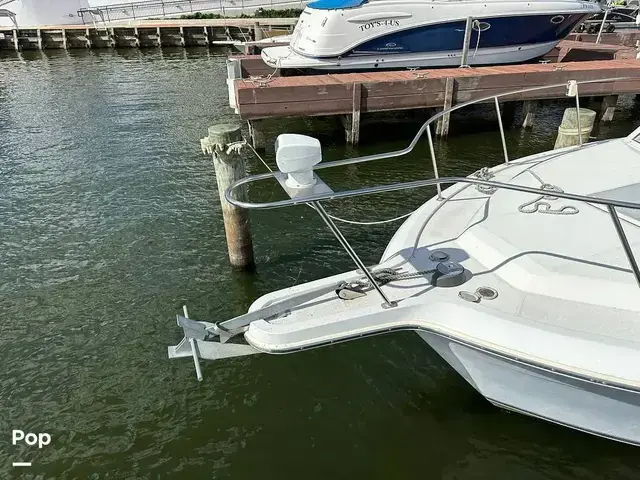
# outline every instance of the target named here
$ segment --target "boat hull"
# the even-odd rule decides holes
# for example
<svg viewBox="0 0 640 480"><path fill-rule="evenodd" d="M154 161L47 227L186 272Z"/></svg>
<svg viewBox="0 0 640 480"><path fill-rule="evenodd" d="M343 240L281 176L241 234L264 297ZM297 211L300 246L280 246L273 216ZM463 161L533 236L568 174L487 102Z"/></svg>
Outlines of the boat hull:
<svg viewBox="0 0 640 480"><path fill-rule="evenodd" d="M609 439L634 445L640 445L640 393L587 379L570 376L512 359L506 358L433 333L421 331L419 335L427 343L469 383L488 400L496 406Z"/></svg>
<svg viewBox="0 0 640 480"><path fill-rule="evenodd" d="M467 25L467 18L471 17L467 65L483 65L524 62L543 56L570 33L582 21L600 10L596 4L576 1L551 0L526 3L509 1L501 2L422 2L390 1L368 2L358 7L342 10L313 8L318 2L310 4L303 13L294 31L289 48L263 50L263 60L272 67L285 69L368 70L390 68L460 66Z"/></svg>
<svg viewBox="0 0 640 480"><path fill-rule="evenodd" d="M338 70L363 70L392 69L418 67L444 67L459 66L461 62L462 51L442 51L426 53L398 53L373 56L369 55L351 55L347 57L333 59L304 57L293 52L286 46L263 49L262 54L263 61L274 68L291 69ZM467 64L473 66L522 63L545 55L557 45L558 41L552 41L539 44L486 48L470 51Z"/></svg>

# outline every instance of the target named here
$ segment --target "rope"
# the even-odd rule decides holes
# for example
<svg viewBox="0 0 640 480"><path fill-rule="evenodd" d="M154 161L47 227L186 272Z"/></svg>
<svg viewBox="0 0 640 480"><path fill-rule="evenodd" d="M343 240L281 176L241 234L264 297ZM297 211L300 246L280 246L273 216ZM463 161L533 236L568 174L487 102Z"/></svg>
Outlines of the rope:
<svg viewBox="0 0 640 480"><path fill-rule="evenodd" d="M251 142L250 142L245 139L244 140L249 147L255 155L271 173L273 173L273 169L271 169L271 168L262 157L256 150L252 145Z"/></svg>
<svg viewBox="0 0 640 480"><path fill-rule="evenodd" d="M475 58L476 55L479 47L479 45L481 34L480 22L477 20L473 20L472 27L477 27L478 31L477 41L475 49L473 56Z"/></svg>
<svg viewBox="0 0 640 480"><path fill-rule="evenodd" d="M355 221L344 219L329 215L329 217L337 221L349 224L362 225L378 225L382 224L391 223L408 217L416 211L413 211L406 214L393 218L385 220L378 221L364 222Z"/></svg>
<svg viewBox="0 0 640 480"><path fill-rule="evenodd" d="M358 225L365 225L363 226L384 224L394 222L408 217L413 214L415 210L406 214L396 217L389 219L377 221L366 222L362 222L350 220L345 219L328 214L331 219L344 223ZM244 139L243 143L249 146L249 147L253 152L256 156L271 173L273 173L273 170L267 163L264 159L249 142ZM315 210L315 208L311 205L307 205L311 208Z"/></svg>
<svg viewBox="0 0 640 480"><path fill-rule="evenodd" d="M278 58L276 62L276 66L273 72L270 73L266 78L262 76L249 76L249 80L255 83L260 87L266 87L272 80L273 82L273 77L281 67L281 61L288 58L292 53L291 47L289 47L289 52L286 56Z"/></svg>
<svg viewBox="0 0 640 480"><path fill-rule="evenodd" d="M376 282L381 286L392 282L424 277L435 272L435 269L424 270L413 272L402 272L402 273L390 268L384 268L371 273ZM345 286L349 289L361 293L372 289L373 285L364 276L362 280L357 280L350 282Z"/></svg>
<svg viewBox="0 0 640 480"><path fill-rule="evenodd" d="M563 205L558 208L552 209L549 201L558 200L558 197L550 194L546 195L541 195L530 201L522 204L517 209L522 213L539 213L561 215L573 215L579 213L579 209L577 207L570 205ZM536 173L531 170L526 170L541 183L540 189L551 192L564 193L564 192L560 187L544 182Z"/></svg>
<svg viewBox="0 0 640 480"><path fill-rule="evenodd" d="M226 145L227 149L226 150L226 154L228 155L232 153L232 152L238 154L240 153L242 149L247 143L245 139L239 141L237 141Z"/></svg>
<svg viewBox="0 0 640 480"><path fill-rule="evenodd" d="M488 181L492 179L496 175L487 167L482 167L481 169L473 173L471 176L475 177L479 179ZM475 189L481 193L491 195L497 191L497 187L482 185L476 185Z"/></svg>

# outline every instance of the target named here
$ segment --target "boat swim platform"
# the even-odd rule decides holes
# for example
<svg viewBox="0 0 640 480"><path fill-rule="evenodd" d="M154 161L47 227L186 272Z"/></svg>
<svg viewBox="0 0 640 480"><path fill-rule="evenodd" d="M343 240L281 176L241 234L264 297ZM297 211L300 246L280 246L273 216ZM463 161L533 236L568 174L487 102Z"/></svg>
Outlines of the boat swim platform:
<svg viewBox="0 0 640 480"><path fill-rule="evenodd" d="M600 78L635 77L630 80L580 86L580 97L601 97L599 120L612 121L618 94L640 94L640 61L635 59L635 52L621 46L585 44L573 41L561 43L558 53L561 63L544 63L462 68L447 68L292 76L278 76L256 56L231 57L228 64L230 105L241 119L248 122L250 135L255 148L264 148L263 122L267 119L287 117L340 116L344 124L347 143L358 144L361 115L370 112L388 112L413 109L442 108L520 88L533 87L572 81L588 81ZM525 101L523 126L531 126L539 101L566 98L566 88L561 88L520 93L503 100L506 108L515 107L515 101ZM585 48L598 58L604 55L605 60L576 61L564 63L576 50L581 51ZM449 119L445 116L438 123L436 134L444 137L448 132Z"/></svg>
<svg viewBox="0 0 640 480"><path fill-rule="evenodd" d="M279 45L275 41L278 36L290 34L297 21L297 18L225 18L227 19L159 20L140 20L117 24L97 22L92 25L58 25L14 28L10 27L0 27L0 50L20 51L27 50L118 48L172 47L232 47L243 53L255 51L261 45L260 40L274 38L274 42L263 46Z"/></svg>

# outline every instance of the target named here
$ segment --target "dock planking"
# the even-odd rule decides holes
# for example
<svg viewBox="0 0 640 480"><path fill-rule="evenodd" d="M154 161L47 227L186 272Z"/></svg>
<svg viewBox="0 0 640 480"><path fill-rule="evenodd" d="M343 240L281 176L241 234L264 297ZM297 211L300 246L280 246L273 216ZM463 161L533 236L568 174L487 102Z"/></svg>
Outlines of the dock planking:
<svg viewBox="0 0 640 480"><path fill-rule="evenodd" d="M617 77L635 77L631 80L580 85L580 96L602 96L640 92L640 62L634 59L620 59L572 62L559 64L533 64L464 68L449 68L397 71L384 71L287 77L274 76L268 80L242 79L234 80L235 108L242 119L247 120L292 116L352 115L354 103L354 87L361 90L360 112L375 112L437 107L444 107L447 78L452 78L454 82L452 103L456 104L520 88L541 86L573 80L581 81ZM565 87L555 89L520 93L507 97L504 101L539 100L565 97Z"/></svg>

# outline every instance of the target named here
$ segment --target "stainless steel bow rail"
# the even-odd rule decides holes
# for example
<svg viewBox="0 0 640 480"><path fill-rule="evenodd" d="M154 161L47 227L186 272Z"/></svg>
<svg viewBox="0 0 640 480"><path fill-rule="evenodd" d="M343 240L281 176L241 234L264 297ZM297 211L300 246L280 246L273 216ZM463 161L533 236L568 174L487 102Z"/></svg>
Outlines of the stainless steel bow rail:
<svg viewBox="0 0 640 480"><path fill-rule="evenodd" d="M178 316L178 324L183 328L185 336L181 343L175 347L169 347L170 358L193 356L199 381L201 377L199 358L215 359L257 353L256 349L246 344L226 343L235 336L245 332L253 321L274 318L283 314L295 307L335 290L337 292L347 289L352 282L360 282L364 274L371 290L375 289L383 301L382 308L392 308L397 306L396 302L391 301L383 291L375 268L367 268L320 202L326 201L434 186L438 189L438 200L445 202L449 199L442 196L441 184L466 184L521 192L539 196L549 196L549 190L493 181L471 177L439 177L430 129L430 125L442 116L470 105L493 100L497 111L505 163L509 162L501 118L498 98L520 93L567 86L568 94L576 97L576 105L579 110L578 82L571 82L508 92L463 103L436 114L424 123L407 148L395 151L318 164L312 170L317 170L403 156L413 150L421 136L426 130L435 178L335 192L318 178L319 187L308 191L291 192L285 185L285 174L279 171L249 176L231 185L225 193L226 200L240 208L255 209L264 209L306 204L314 208L332 232L359 270L354 278L332 285L309 290L232 319L215 323L194 321L185 316ZM636 281L640 288L640 269L621 223L616 208L640 210L640 203L622 201L555 191L553 197L604 206L609 214ZM289 199L260 203L242 201L233 194L248 184L267 179L276 179L290 195ZM597 83L624 80L629 77L587 81L579 83ZM575 149L582 148L582 138L579 136L579 144ZM578 132L580 127L578 114ZM200 353L203 348L208 351Z"/></svg>

